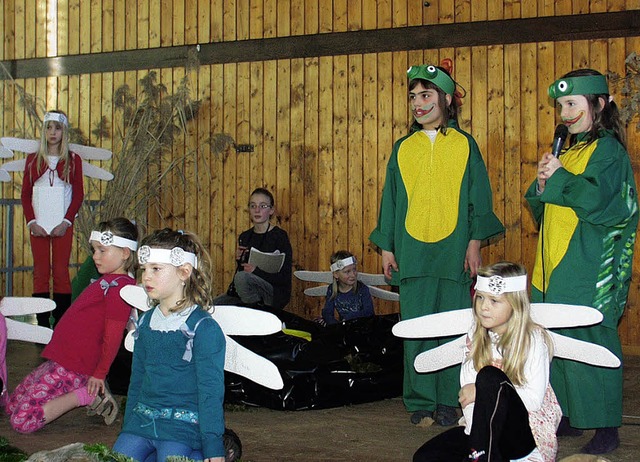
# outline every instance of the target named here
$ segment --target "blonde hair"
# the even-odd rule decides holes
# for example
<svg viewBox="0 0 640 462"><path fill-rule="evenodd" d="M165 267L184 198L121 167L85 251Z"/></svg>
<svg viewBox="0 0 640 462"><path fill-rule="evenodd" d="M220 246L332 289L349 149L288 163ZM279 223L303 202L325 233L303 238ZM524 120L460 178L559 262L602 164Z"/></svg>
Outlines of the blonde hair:
<svg viewBox="0 0 640 462"><path fill-rule="evenodd" d="M509 292L502 294L512 309L512 315L508 322L505 333L501 335L496 346L503 358L502 363L502 369L515 386L523 386L526 382L524 367L531 348L531 337L537 331L541 332L550 354L552 356L552 342L546 330L532 320L530 315L531 309L528 293L524 290L515 292ZM478 300L477 292L473 300L473 315L476 326L471 339L471 346L467 360L472 359L477 372L485 366L493 365L492 343L488 330L482 326L476 311ZM478 275L486 277L495 276L509 277L526 275L526 270L522 265L509 262L501 262L478 269Z"/></svg>
<svg viewBox="0 0 640 462"><path fill-rule="evenodd" d="M350 257L355 257L352 253L346 250L338 250L331 255L330 260L331 265L336 262ZM338 294L339 289L338 288L338 281L334 276L332 284L332 293L330 297L330 301L336 298ZM357 291L357 282L352 289L353 292Z"/></svg>
<svg viewBox="0 0 640 462"><path fill-rule="evenodd" d="M182 248L184 251L194 253L197 258L197 268L194 267L189 278L185 281L184 296L171 311L178 312L194 304L199 305L202 309L207 310L213 305L212 284L212 262L209 254L204 247L200 240L195 234L184 231L175 231L169 228L166 228L155 232L141 240L140 247L146 245L152 248L165 249L172 249L176 247ZM158 300L152 300L152 305L160 304ZM179 271L181 268L175 268Z"/></svg>
<svg viewBox="0 0 640 462"><path fill-rule="evenodd" d="M48 157L47 128L49 124L54 124L58 127L62 127L62 131L63 133L59 153L60 161L64 162L64 166L62 180L69 182L69 177L71 166L72 168L69 149L69 132L68 128L65 124L55 121L50 120L43 123L41 131L39 151L36 154L37 171L40 172L49 166ZM66 117L65 113L59 110L53 110L47 112L61 114Z"/></svg>

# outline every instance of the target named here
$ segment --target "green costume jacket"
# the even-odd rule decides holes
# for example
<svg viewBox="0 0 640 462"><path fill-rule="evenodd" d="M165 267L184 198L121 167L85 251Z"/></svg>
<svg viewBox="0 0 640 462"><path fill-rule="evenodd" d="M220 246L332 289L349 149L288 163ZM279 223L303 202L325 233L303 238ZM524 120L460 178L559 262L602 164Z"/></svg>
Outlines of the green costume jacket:
<svg viewBox="0 0 640 462"><path fill-rule="evenodd" d="M484 240L503 232L504 228L493 211L491 189L485 164L475 141L470 135L460 129L452 119L445 135L438 131L434 144L424 131L416 131L396 141L388 164L377 226L370 235L370 240L382 249L393 252L399 267L399 272L394 274L392 283L398 285L405 278L430 276L461 282L465 281L464 262L469 240Z"/></svg>
<svg viewBox="0 0 640 462"><path fill-rule="evenodd" d="M628 153L611 132L603 131L598 139L590 143L584 143L585 134L579 135L576 143L561 156L564 168L558 169L549 179L541 195L536 193L537 179L532 183L525 196L537 221L542 224L532 280L534 302L543 292L545 302L578 304L592 306L604 314L603 326L615 329L625 307L631 276L633 249L638 221L638 208L634 178Z"/></svg>

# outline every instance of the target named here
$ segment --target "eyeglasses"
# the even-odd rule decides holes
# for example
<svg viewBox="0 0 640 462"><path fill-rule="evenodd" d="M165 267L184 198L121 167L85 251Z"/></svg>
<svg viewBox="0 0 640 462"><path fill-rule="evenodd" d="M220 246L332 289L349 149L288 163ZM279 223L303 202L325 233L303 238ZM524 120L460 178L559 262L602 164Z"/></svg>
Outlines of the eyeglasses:
<svg viewBox="0 0 640 462"><path fill-rule="evenodd" d="M259 204L252 203L248 206L250 210L261 209L263 210L272 208L272 206L268 204L263 204L265 203Z"/></svg>

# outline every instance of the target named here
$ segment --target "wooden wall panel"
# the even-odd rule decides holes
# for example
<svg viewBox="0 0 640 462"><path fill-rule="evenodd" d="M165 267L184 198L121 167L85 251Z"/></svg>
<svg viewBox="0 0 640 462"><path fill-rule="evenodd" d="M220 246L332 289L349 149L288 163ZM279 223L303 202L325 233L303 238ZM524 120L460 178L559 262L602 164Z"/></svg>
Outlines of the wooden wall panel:
<svg viewBox="0 0 640 462"><path fill-rule="evenodd" d="M537 160L548 147L557 116L546 94L551 80L575 67L588 66L622 73L627 54L640 49L640 38L482 46L295 59L205 66L195 70L157 69L159 79L171 93L187 74L194 97L202 102L197 118L189 124L187 136L176 139L174 154L198 149L198 161L185 167L186 176L173 175L170 188L164 191L162 212L148 211L152 227L168 225L196 231L210 250L215 267L214 284L219 293L226 288L236 267L233 258L237 234L251 225L246 208L248 196L255 187L264 186L275 194L277 223L290 233L296 269L326 269L331 252L346 247L360 259L362 272L379 272L380 259L367 240L376 222L386 166L394 140L405 134L411 121L407 103L406 69L413 64L438 63L446 57L454 60L454 76L467 93L462 103L461 126L475 137L485 158L494 190L495 209L507 227L507 237L482 250L485 263L509 258L532 268L538 234L522 196L535 176ZM150 0L135 2L120 0L62 1L4 0L0 20L4 40L0 55L2 60L152 48L168 46L419 25L640 9L640 0L550 1L440 0L425 8L422 2L395 1L267 0ZM117 138L100 140L90 130L104 116L114 131L123 124L111 100L114 91L126 82L135 92L139 81L148 71L125 72L29 79L17 82L48 108L57 107L67 112L74 126L82 129L93 144L116 148ZM628 310L619 329L627 350L640 353L640 252L637 253ZM15 92L7 82L1 89L0 126L5 134L24 127L26 119ZM17 265L31 265L31 255L21 209L16 208L13 256ZM310 318L319 315L321 300L305 300L302 292L307 285L295 280L291 310ZM212 135L228 134L239 144L253 144L253 153L237 153L233 146L221 153L212 153L206 143ZM640 172L640 134L629 129L629 147L635 170ZM31 274L18 272L13 283L14 294L31 293ZM2 184L3 198L19 198L19 191L12 184ZM380 313L397 311L396 304L376 303ZM85 258L82 244L73 251L77 262ZM2 230L7 226L5 212L0 217ZM0 256L5 262L7 255L3 247Z"/></svg>

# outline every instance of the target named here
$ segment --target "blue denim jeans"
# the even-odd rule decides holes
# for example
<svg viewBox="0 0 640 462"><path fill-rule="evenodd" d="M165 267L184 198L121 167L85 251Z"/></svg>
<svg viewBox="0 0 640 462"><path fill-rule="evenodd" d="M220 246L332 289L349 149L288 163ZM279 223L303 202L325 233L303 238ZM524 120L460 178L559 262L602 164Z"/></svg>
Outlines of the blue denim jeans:
<svg viewBox="0 0 640 462"><path fill-rule="evenodd" d="M117 452L132 458L138 462L165 462L166 458L170 456L185 456L197 461L203 460L203 456L200 450L194 450L186 444L178 442L154 440L127 433L121 433L114 444L113 451Z"/></svg>

